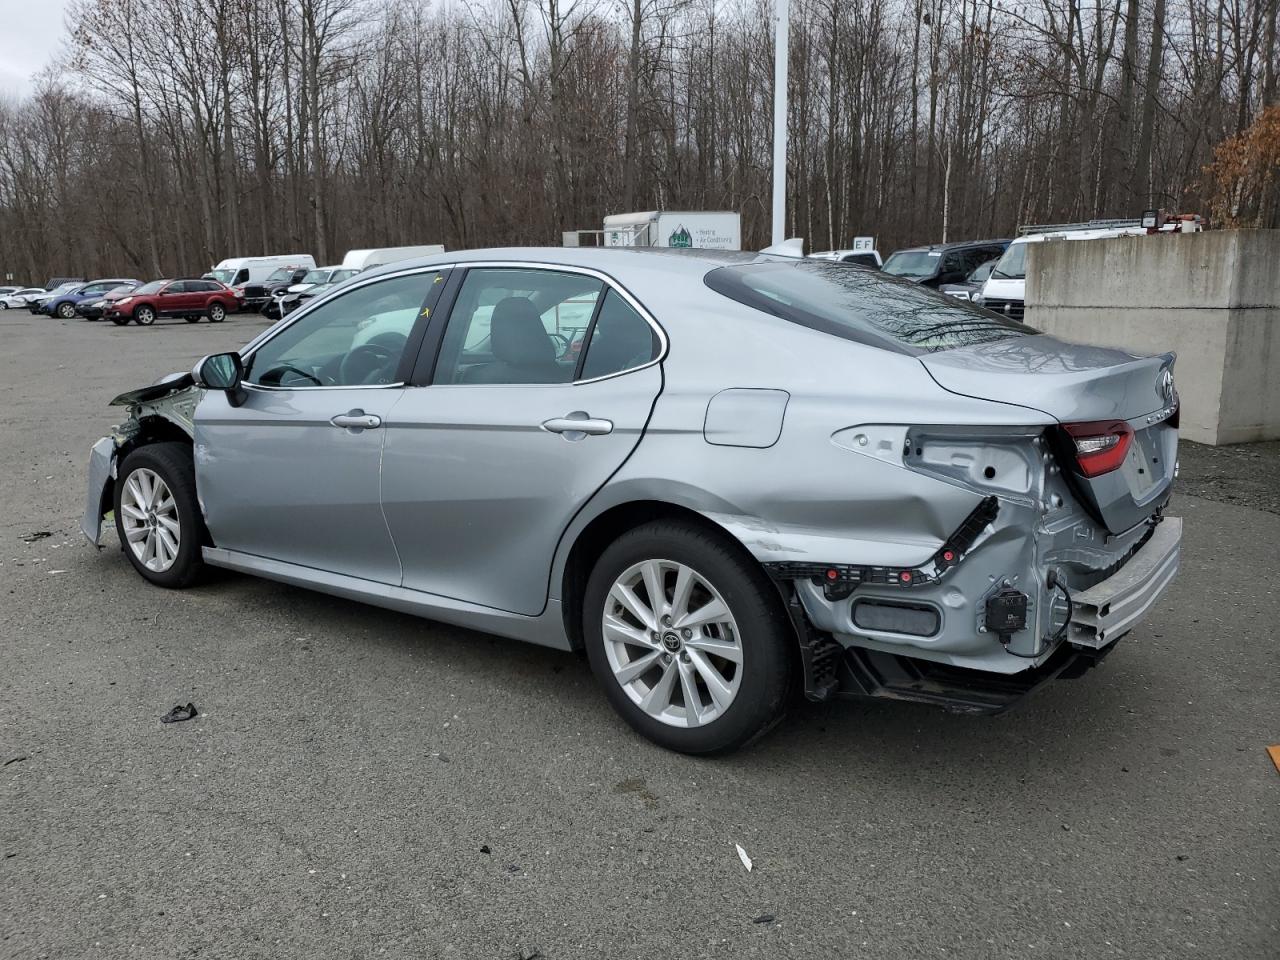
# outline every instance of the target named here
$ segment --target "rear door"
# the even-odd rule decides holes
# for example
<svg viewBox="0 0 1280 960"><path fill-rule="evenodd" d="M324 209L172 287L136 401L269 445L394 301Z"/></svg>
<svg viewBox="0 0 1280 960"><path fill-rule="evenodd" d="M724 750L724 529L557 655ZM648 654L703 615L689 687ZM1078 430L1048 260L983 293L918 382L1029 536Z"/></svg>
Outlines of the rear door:
<svg viewBox="0 0 1280 960"><path fill-rule="evenodd" d="M552 557L570 519L625 461L639 441L661 386L662 333L632 297L593 271L519 264L470 267L454 284L450 309L434 319L413 387L388 416L383 456L382 503L403 567L403 585L409 588L526 615L536 615L545 607ZM585 333L572 337L567 329L585 324Z"/></svg>

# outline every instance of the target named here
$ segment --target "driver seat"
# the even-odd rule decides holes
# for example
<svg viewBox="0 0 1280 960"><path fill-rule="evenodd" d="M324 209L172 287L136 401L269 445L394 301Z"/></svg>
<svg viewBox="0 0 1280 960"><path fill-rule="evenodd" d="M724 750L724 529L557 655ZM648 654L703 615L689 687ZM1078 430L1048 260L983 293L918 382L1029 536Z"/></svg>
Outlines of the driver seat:
<svg viewBox="0 0 1280 960"><path fill-rule="evenodd" d="M564 372L556 360L556 349L545 329L535 305L526 297L508 297L495 304L490 321L490 342L493 362L470 367L463 372L461 382L501 384L540 383L556 383L565 380Z"/></svg>

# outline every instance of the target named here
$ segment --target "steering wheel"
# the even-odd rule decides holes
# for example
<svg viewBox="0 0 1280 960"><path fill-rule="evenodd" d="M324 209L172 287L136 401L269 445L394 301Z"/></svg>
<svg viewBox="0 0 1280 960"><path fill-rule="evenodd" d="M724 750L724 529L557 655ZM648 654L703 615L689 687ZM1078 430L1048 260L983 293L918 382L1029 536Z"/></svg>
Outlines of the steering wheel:
<svg viewBox="0 0 1280 960"><path fill-rule="evenodd" d="M353 349L342 359L339 370L339 379L341 383L348 385L391 382L385 378L389 368L393 365L398 356L398 351L382 343L368 342Z"/></svg>
<svg viewBox="0 0 1280 960"><path fill-rule="evenodd" d="M556 345L557 353L557 357L563 357L570 347L570 342L569 338L557 332L554 332L547 335Z"/></svg>
<svg viewBox="0 0 1280 960"><path fill-rule="evenodd" d="M287 363L281 363L272 368L269 373L277 374L277 385L279 385L283 379L283 374L287 372L296 374L301 377L314 382L318 386L323 386L323 381L313 373Z"/></svg>

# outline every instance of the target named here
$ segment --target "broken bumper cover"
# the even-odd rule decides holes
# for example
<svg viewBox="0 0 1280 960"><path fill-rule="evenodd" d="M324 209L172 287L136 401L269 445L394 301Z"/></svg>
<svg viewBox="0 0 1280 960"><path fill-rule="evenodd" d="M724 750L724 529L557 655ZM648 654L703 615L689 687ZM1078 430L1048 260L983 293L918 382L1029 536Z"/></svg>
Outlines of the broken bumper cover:
<svg viewBox="0 0 1280 960"><path fill-rule="evenodd" d="M1180 517L1166 517L1132 558L1112 576L1085 591L1072 595L1072 614L1068 639L1073 646L1094 649L1106 647L1132 628L1156 602L1172 582L1179 568L1182 522Z"/></svg>
<svg viewBox="0 0 1280 960"><path fill-rule="evenodd" d="M110 505L104 502L104 496L113 477L115 449L115 440L111 437L103 437L92 446L90 454L85 509L81 522L81 529L85 536L96 546L101 546L102 537L101 532L103 515L110 510Z"/></svg>

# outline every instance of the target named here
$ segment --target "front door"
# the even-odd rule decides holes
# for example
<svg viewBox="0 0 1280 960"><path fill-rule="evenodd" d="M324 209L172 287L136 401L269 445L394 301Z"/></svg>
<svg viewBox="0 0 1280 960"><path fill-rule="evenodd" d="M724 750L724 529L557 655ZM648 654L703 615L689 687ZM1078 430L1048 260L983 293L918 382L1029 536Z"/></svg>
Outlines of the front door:
<svg viewBox="0 0 1280 960"><path fill-rule="evenodd" d="M436 295L438 271L420 271L371 281L310 309L257 346L245 360L244 403L235 407L223 393L208 393L197 408L195 434L197 485L212 540L222 548L389 584L400 583L400 566L380 505L380 461L387 420L403 393L404 366L417 351L407 346L421 332L430 300Z"/></svg>
<svg viewBox="0 0 1280 960"><path fill-rule="evenodd" d="M383 463L382 503L403 567L404 587L527 615L537 615L545 606L551 563L561 536L574 515L623 463L640 439L661 386L660 335L628 297L589 271L488 266L468 269L447 318L441 317L428 340L440 342L433 374L405 393L388 418Z"/></svg>

